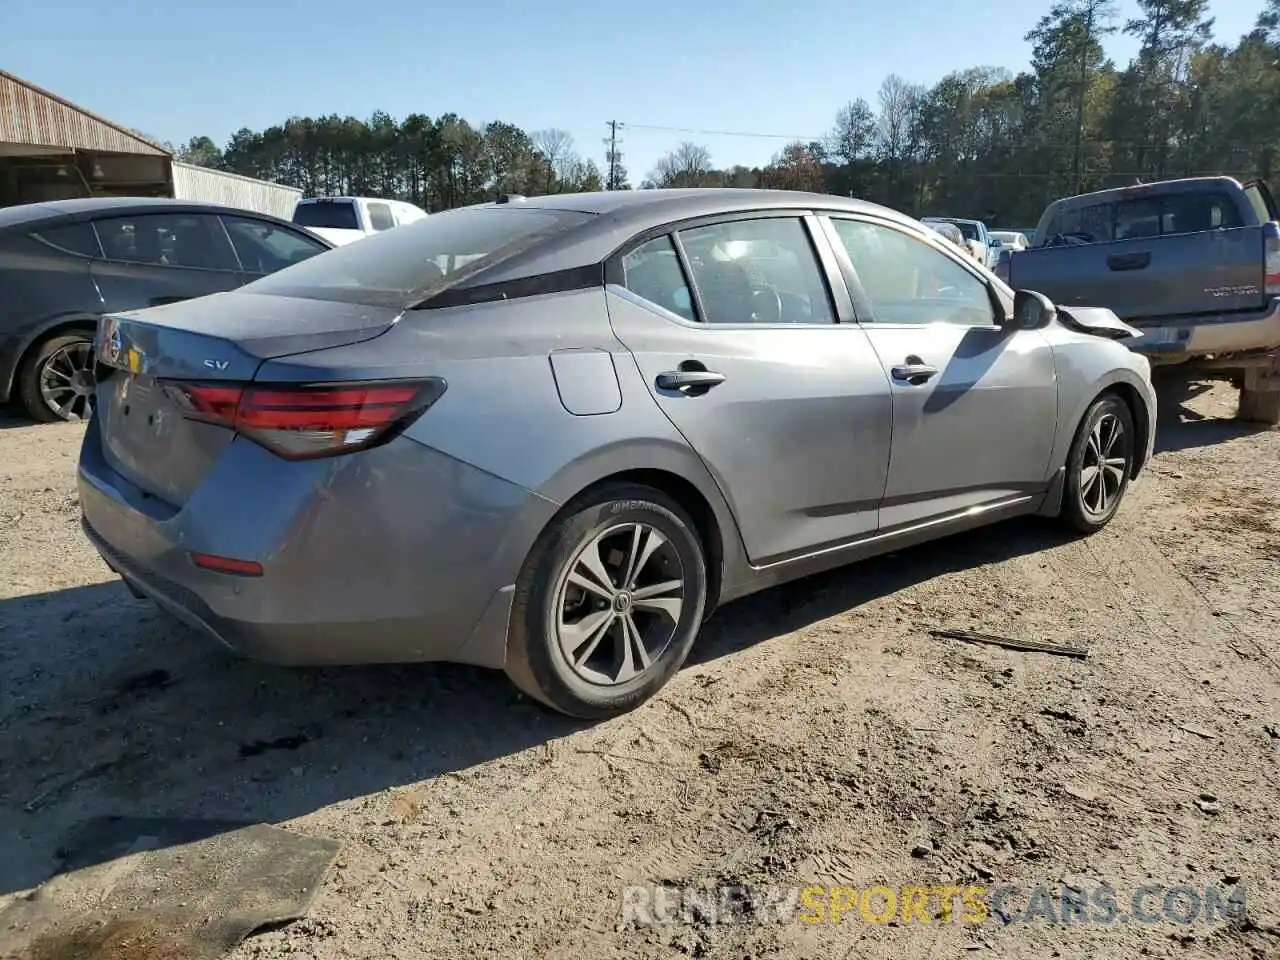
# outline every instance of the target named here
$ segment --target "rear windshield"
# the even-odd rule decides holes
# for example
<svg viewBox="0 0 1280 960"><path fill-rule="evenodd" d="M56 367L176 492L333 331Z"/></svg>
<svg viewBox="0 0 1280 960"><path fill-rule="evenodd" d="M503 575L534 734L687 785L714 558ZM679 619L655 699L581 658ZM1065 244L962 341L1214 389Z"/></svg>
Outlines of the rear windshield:
<svg viewBox="0 0 1280 960"><path fill-rule="evenodd" d="M381 306L405 309L450 286L548 238L591 219L591 214L547 209L518 209L476 206L439 213L321 254L246 285L242 290L248 292Z"/></svg>
<svg viewBox="0 0 1280 960"><path fill-rule="evenodd" d="M960 231L963 237L967 240L978 240L980 237L978 226L973 223L961 223L954 224Z"/></svg>
<svg viewBox="0 0 1280 960"><path fill-rule="evenodd" d="M350 201L301 202L296 206L292 219L295 224L307 227L338 229L359 229L359 223L354 204Z"/></svg>

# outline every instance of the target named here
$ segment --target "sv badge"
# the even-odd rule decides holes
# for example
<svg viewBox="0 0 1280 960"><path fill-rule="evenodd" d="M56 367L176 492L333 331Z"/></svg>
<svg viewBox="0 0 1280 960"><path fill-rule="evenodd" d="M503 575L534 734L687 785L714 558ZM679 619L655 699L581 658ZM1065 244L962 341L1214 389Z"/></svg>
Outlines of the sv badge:
<svg viewBox="0 0 1280 960"><path fill-rule="evenodd" d="M230 361L228 360L204 359L203 364L206 368L208 368L220 371L226 370L228 368Z"/></svg>

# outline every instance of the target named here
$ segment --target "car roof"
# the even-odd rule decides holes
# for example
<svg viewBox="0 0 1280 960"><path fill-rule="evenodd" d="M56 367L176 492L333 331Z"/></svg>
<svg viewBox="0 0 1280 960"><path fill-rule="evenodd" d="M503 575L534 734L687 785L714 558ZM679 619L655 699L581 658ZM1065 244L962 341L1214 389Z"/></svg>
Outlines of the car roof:
<svg viewBox="0 0 1280 960"><path fill-rule="evenodd" d="M1243 188L1242 182L1230 176L1205 176L1173 179L1105 189L1058 199L1051 205L1058 207L1081 206L1121 199L1136 199L1151 195L1171 195L1187 193L1208 188L1232 189L1239 190Z"/></svg>
<svg viewBox="0 0 1280 960"><path fill-rule="evenodd" d="M484 272L484 282L498 282L602 262L637 235L682 227L681 221L772 211L812 211L867 214L896 223L916 232L924 229L918 221L885 207L852 198L798 191L726 188L670 188L557 194L533 197L517 197L475 205L462 209L560 212L586 217L586 221L519 252Z"/></svg>
<svg viewBox="0 0 1280 960"><path fill-rule="evenodd" d="M224 214L249 217L280 224L292 225L286 221L271 215L221 204L166 198L128 197L91 197L29 203L0 209L0 229L54 220L72 220L89 219L102 214L122 215L144 212L195 213Z"/></svg>

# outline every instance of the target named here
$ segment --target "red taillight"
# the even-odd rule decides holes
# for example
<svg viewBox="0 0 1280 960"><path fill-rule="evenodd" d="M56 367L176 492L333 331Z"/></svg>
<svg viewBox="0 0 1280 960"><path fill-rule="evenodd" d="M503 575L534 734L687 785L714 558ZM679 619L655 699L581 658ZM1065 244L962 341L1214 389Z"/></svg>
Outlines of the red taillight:
<svg viewBox="0 0 1280 960"><path fill-rule="evenodd" d="M1280 296L1280 225L1275 220L1265 224L1263 230L1265 253L1264 273L1265 277L1265 291L1268 296Z"/></svg>
<svg viewBox="0 0 1280 960"><path fill-rule="evenodd" d="M263 576L263 567L257 562L195 552L191 552L189 556L194 564L202 568L216 572L244 576Z"/></svg>
<svg viewBox="0 0 1280 960"><path fill-rule="evenodd" d="M416 382L339 384L319 386L187 383L170 382L164 386L167 394L178 404L188 418L229 427L287 459L308 459L368 448L388 438L435 402L446 388L443 380L435 378Z"/></svg>

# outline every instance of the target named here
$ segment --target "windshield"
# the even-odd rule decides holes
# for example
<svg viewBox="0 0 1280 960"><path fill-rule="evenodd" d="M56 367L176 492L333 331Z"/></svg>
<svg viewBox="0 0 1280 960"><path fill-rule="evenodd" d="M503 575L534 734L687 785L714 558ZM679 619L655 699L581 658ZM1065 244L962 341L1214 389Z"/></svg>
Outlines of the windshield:
<svg viewBox="0 0 1280 960"><path fill-rule="evenodd" d="M510 207L474 206L435 214L324 253L240 288L247 292L382 306L404 309L551 236L567 230L593 218L591 214L538 208L514 209Z"/></svg>
<svg viewBox="0 0 1280 960"><path fill-rule="evenodd" d="M323 201L321 202L300 202L295 208L292 220L295 224L307 227L359 230L359 222L353 203L349 201Z"/></svg>

